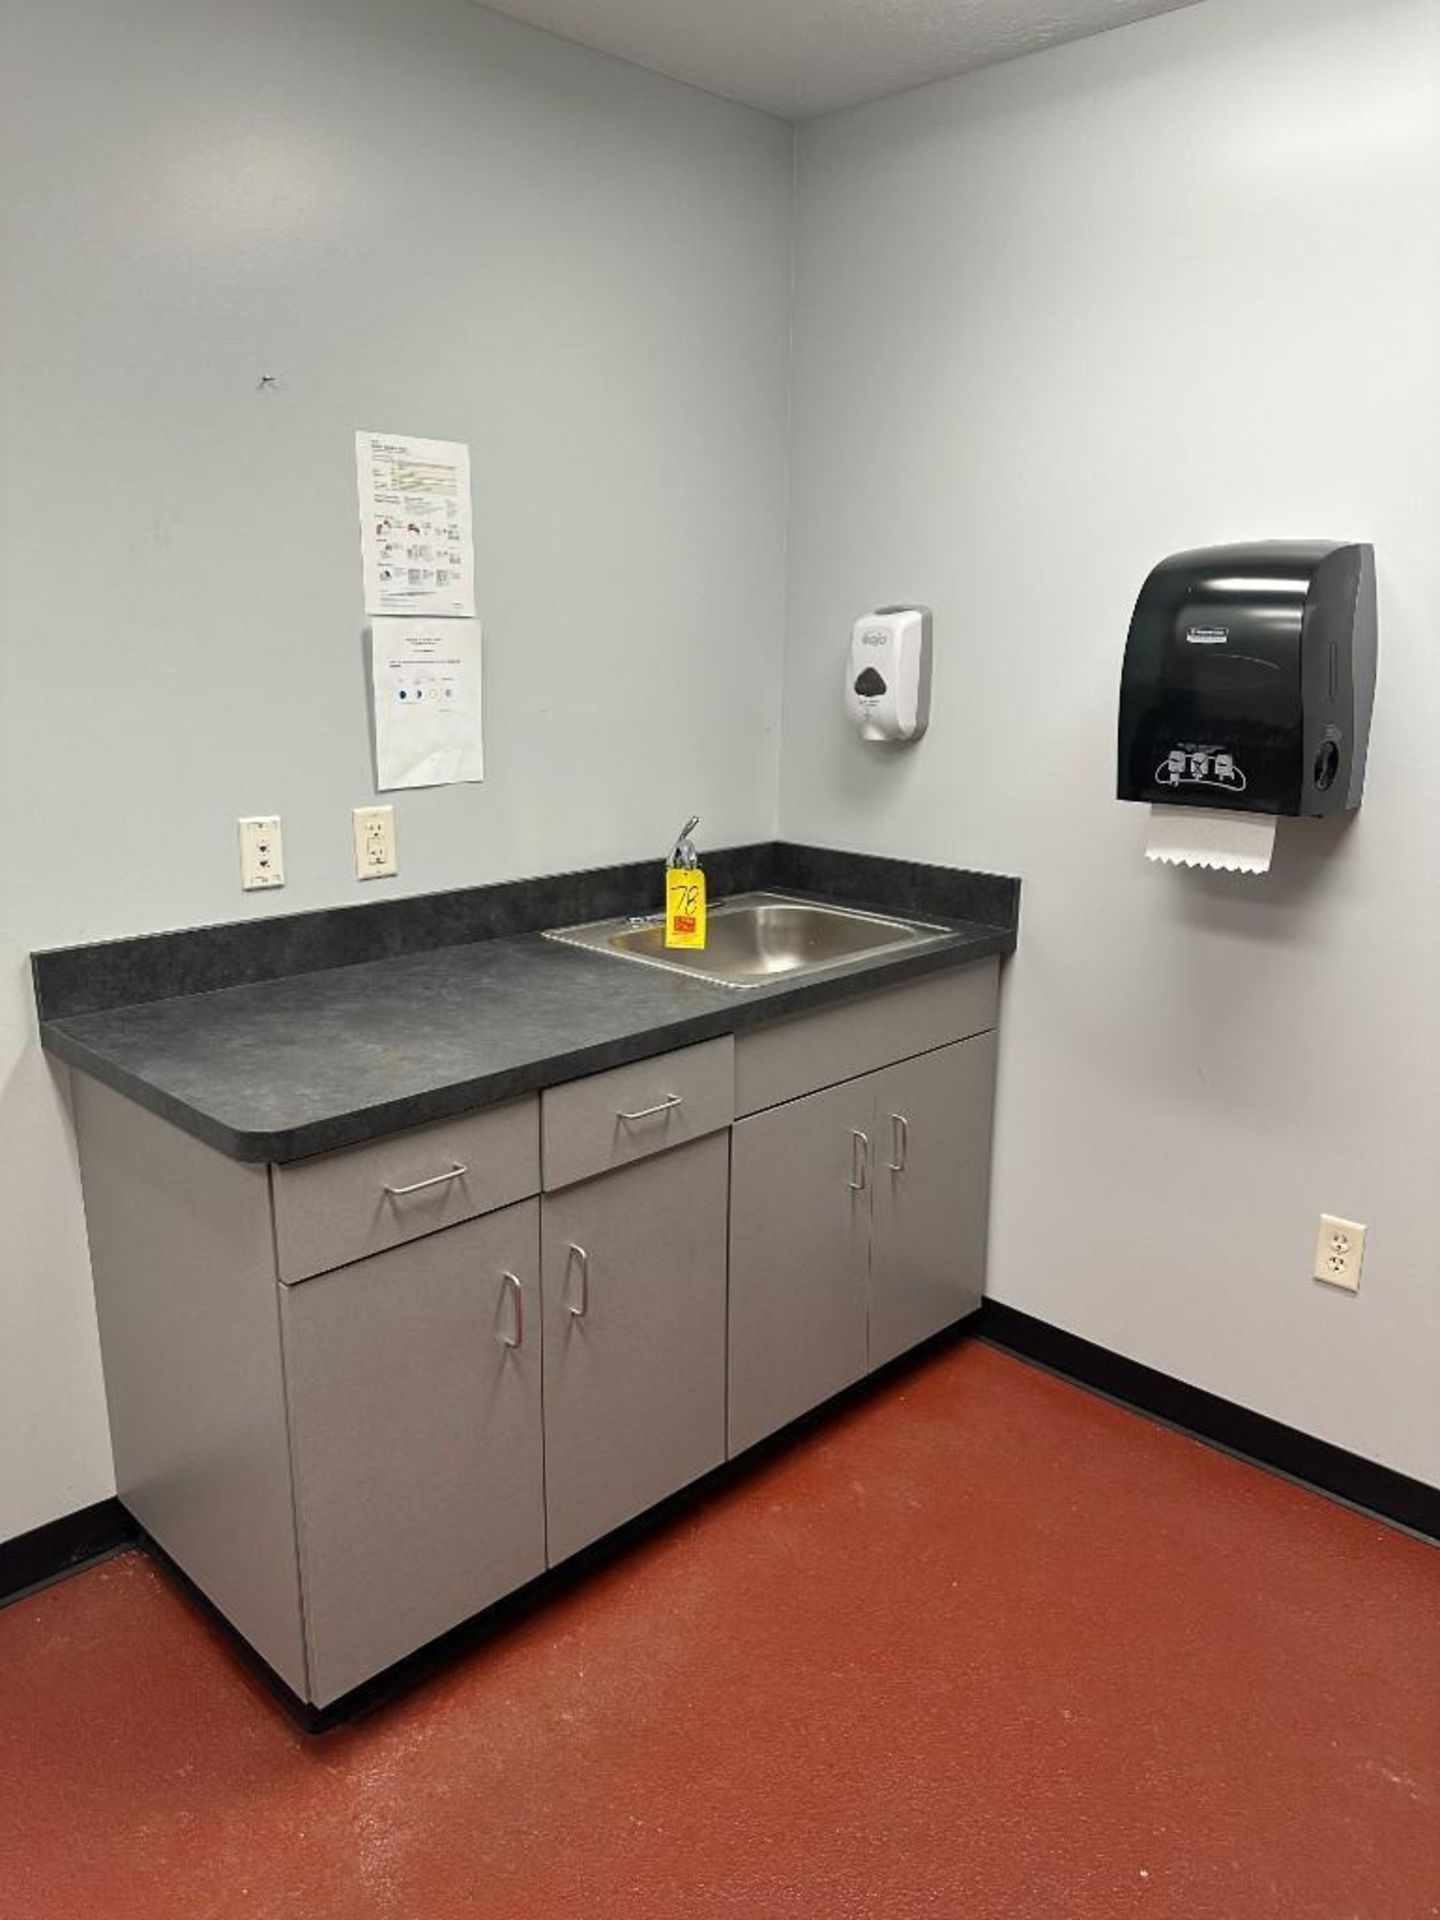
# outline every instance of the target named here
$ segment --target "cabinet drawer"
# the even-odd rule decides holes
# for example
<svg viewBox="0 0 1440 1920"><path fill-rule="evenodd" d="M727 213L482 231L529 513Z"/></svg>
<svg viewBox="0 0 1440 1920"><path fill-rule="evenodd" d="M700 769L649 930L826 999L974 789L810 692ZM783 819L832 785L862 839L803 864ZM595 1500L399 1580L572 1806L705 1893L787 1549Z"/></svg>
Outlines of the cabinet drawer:
<svg viewBox="0 0 1440 1920"><path fill-rule="evenodd" d="M741 1034L735 1047L736 1115L759 1111L995 1027L998 1003L998 960L991 959L869 993L817 1011L798 1015Z"/></svg>
<svg viewBox="0 0 1440 1920"><path fill-rule="evenodd" d="M549 1089L542 1096L544 1189L552 1191L660 1151L692 1141L729 1125L734 1115L734 1041L728 1036Z"/></svg>
<svg viewBox="0 0 1440 1920"><path fill-rule="evenodd" d="M408 1131L372 1143L272 1169L279 1279L290 1284L535 1194L539 1191L538 1098L533 1097Z"/></svg>

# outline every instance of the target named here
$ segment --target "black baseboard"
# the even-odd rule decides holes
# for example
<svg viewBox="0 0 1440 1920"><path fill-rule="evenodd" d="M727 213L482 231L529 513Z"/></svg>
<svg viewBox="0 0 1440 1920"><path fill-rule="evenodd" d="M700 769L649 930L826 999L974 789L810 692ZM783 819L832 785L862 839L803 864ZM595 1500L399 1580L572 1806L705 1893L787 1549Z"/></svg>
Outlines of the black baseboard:
<svg viewBox="0 0 1440 1920"><path fill-rule="evenodd" d="M106 1557L138 1539L138 1528L119 1500L111 1497L0 1543L0 1605Z"/></svg>
<svg viewBox="0 0 1440 1920"><path fill-rule="evenodd" d="M1305 1483L1316 1490L1440 1543L1440 1488L1436 1488L1135 1361L1004 1304L987 1299L976 1330L995 1345L1260 1465Z"/></svg>

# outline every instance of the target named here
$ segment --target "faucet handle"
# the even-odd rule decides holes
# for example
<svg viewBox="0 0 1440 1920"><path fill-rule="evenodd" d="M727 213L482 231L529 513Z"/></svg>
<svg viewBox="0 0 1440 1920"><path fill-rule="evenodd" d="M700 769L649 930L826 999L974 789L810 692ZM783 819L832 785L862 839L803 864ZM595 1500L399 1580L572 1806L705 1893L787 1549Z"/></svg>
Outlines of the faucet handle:
<svg viewBox="0 0 1440 1920"><path fill-rule="evenodd" d="M698 857L691 836L699 823L700 816L693 816L685 823L679 834L668 863L672 868L683 869L692 869L698 865Z"/></svg>

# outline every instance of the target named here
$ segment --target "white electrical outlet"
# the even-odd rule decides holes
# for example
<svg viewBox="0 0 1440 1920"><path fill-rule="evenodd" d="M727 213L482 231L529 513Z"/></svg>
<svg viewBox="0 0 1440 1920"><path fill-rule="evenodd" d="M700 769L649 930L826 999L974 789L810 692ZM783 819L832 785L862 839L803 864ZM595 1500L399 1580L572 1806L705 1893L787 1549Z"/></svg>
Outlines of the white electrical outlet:
<svg viewBox="0 0 1440 1920"><path fill-rule="evenodd" d="M242 890L273 889L284 885L283 843L280 818L276 816L242 817L238 820Z"/></svg>
<svg viewBox="0 0 1440 1920"><path fill-rule="evenodd" d="M1364 1225L1337 1217L1321 1215L1317 1239L1313 1278L1326 1284L1353 1292L1358 1292L1366 1231Z"/></svg>
<svg viewBox="0 0 1440 1920"><path fill-rule="evenodd" d="M362 880L394 876L398 871L393 807L389 805L355 808L352 814L354 846L357 876Z"/></svg>

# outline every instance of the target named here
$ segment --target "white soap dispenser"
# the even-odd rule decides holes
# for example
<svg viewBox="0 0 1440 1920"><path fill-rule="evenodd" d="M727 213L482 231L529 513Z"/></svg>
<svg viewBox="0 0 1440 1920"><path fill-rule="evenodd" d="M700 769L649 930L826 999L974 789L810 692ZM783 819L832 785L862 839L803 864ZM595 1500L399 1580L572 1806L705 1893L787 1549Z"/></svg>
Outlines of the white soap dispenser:
<svg viewBox="0 0 1440 1920"><path fill-rule="evenodd" d="M929 607L914 605L883 607L859 619L852 630L846 684L846 707L863 740L909 742L920 739L928 727L931 683L932 615Z"/></svg>

